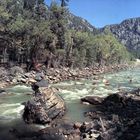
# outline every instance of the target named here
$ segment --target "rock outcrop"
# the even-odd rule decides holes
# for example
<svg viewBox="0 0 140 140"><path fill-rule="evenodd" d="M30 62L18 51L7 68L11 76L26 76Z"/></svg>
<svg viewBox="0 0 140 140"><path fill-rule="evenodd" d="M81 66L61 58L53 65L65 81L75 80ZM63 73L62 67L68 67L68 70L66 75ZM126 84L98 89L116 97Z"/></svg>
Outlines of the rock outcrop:
<svg viewBox="0 0 140 140"><path fill-rule="evenodd" d="M59 118L63 116L65 112L65 105L63 100L58 94L54 92L53 88L45 87L43 87L39 88L38 85L34 85L33 90L35 90L34 97L29 101L25 104L25 110L24 108L23 118L26 123L46 124L47 124L51 123L54 119Z"/></svg>
<svg viewBox="0 0 140 140"><path fill-rule="evenodd" d="M87 133L94 130L93 134L94 133L98 135L97 139L100 140L113 140L111 139L120 140L139 140L140 136L140 111L140 89L136 89L131 92L114 94L110 95L103 100L100 104L100 106L98 106L92 111L86 113L87 116L91 116L90 117L92 120L92 124L89 129L86 133Z"/></svg>

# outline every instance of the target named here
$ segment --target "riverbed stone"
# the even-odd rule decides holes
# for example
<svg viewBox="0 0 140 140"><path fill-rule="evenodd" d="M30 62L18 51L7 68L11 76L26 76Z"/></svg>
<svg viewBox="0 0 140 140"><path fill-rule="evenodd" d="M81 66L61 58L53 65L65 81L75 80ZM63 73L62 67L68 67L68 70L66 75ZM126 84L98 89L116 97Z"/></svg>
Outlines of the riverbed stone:
<svg viewBox="0 0 140 140"><path fill-rule="evenodd" d="M4 89L0 89L0 94L6 92Z"/></svg>
<svg viewBox="0 0 140 140"><path fill-rule="evenodd" d="M30 78L27 80L28 84L33 84L37 82L34 78Z"/></svg>
<svg viewBox="0 0 140 140"><path fill-rule="evenodd" d="M40 136L44 135L48 137L49 136L54 136L55 139L60 138L63 140L63 139L66 140L80 140L80 133L79 129L76 129L76 131L73 127L73 124L66 122L65 122L58 120L56 123L58 124L53 126L55 127L48 127L43 129L39 131L39 136L40 134L39 139L40 137Z"/></svg>
<svg viewBox="0 0 140 140"><path fill-rule="evenodd" d="M37 72L39 73L36 73L35 78L36 81L40 81L46 76L44 74L40 72L41 73Z"/></svg>
<svg viewBox="0 0 140 140"><path fill-rule="evenodd" d="M75 122L73 126L74 128L75 129L80 129L80 128L82 124L80 122L76 122L76 124Z"/></svg>
<svg viewBox="0 0 140 140"><path fill-rule="evenodd" d="M25 83L27 82L27 79L23 78L22 79L21 77L20 82Z"/></svg>
<svg viewBox="0 0 140 140"><path fill-rule="evenodd" d="M97 105L101 104L104 99L100 97L96 96L87 96L81 99L82 102L86 102L93 105Z"/></svg>
<svg viewBox="0 0 140 140"><path fill-rule="evenodd" d="M63 99L56 93L55 94L51 88L41 88L37 87L39 88L34 88L34 90L36 90L34 94L34 97L26 103L24 110L23 117L24 121L27 123L45 124L52 123L50 122L56 119L56 118L60 118L64 115L65 111L65 104Z"/></svg>

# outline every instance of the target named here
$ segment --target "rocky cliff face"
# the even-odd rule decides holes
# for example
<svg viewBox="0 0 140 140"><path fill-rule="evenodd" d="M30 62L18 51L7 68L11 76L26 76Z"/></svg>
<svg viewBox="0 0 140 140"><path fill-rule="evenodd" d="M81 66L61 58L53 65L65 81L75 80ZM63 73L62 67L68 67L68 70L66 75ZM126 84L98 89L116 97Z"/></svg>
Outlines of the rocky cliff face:
<svg viewBox="0 0 140 140"><path fill-rule="evenodd" d="M135 51L140 51L140 17L136 18L127 19L120 23L121 24L108 25L103 28L99 29L96 28L89 23L84 19L80 17L78 17L70 13L68 15L68 23L70 28L73 29L85 31L92 32L93 34L97 34L102 32L106 30L107 30L111 31L120 42L128 48L128 50Z"/></svg>
<svg viewBox="0 0 140 140"><path fill-rule="evenodd" d="M122 23L113 25L106 26L102 29L104 30L108 29L109 30L119 39L121 43L125 45L129 50L140 51L140 17L138 18L134 18L126 20L125 19Z"/></svg>

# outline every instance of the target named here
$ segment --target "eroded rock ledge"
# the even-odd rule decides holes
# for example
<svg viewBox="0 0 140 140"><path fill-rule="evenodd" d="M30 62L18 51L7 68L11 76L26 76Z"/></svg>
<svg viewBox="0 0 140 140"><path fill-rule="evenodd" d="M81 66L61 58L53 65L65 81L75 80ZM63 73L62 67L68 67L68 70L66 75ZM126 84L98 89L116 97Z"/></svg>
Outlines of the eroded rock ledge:
<svg viewBox="0 0 140 140"><path fill-rule="evenodd" d="M51 123L54 119L59 118L60 118L64 115L65 111L65 105L63 99L56 93L55 93L53 88L47 87L40 87L40 88L36 85L32 88L35 90L35 94L34 92L33 95L32 99L25 103L24 113L23 114L23 118L26 123L46 124Z"/></svg>

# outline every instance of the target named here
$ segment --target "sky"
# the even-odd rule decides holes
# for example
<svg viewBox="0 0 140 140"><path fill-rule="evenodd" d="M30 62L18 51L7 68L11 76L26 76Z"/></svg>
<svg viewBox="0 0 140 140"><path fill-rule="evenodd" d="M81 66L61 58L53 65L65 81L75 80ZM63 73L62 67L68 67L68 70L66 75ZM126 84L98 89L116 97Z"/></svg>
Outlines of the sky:
<svg viewBox="0 0 140 140"><path fill-rule="evenodd" d="M129 18L140 17L140 0L69 0L69 5L68 7L70 12L71 12L77 16L79 16L85 19L94 26L98 28L106 25L115 24L122 22L124 20ZM45 0L47 5L49 5L51 0ZM55 0L58 1L60 0Z"/></svg>

